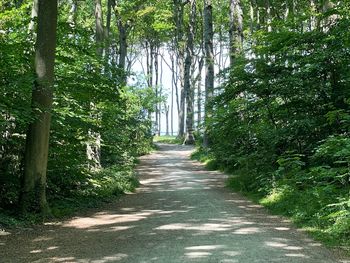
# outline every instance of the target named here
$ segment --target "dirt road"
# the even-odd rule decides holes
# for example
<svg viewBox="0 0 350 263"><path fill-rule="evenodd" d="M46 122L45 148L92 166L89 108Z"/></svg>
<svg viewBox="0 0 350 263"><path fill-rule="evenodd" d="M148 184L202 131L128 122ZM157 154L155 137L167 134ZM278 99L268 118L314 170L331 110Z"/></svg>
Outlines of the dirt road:
<svg viewBox="0 0 350 263"><path fill-rule="evenodd" d="M124 196L121 200L84 216L74 218L64 222L48 224L31 229L11 232L0 231L0 262L86 262L103 263L107 262L164 263L196 262L225 263L281 262L296 263L316 263L349 262L345 260L337 260L331 252L309 238L301 231L294 228L287 220L267 214L264 209L231 192L224 187L225 176L217 172L209 172L204 170L202 165L189 160L190 148L183 146L160 145L160 151L142 158L138 170L142 184L137 193Z"/></svg>

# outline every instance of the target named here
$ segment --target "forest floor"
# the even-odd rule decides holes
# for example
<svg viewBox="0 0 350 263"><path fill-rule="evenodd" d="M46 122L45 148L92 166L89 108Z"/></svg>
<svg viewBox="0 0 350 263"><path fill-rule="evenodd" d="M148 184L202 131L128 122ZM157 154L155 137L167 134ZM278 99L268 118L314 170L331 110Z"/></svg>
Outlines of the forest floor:
<svg viewBox="0 0 350 263"><path fill-rule="evenodd" d="M165 263L198 262L222 263L231 262L246 263L261 262L316 263L349 262L338 253L327 249L307 236L303 231L296 228L286 219L268 214L264 208L251 202L237 193L232 193L225 185L226 176L220 172L206 171L202 164L188 159L193 148L186 146L160 144L159 151L141 158L141 162L137 169L140 176L141 184L136 193L123 196L119 201L91 210L82 215L60 222L52 222L26 229L0 230L0 262L92 262L96 263L113 262L124 262L145 263L152 262Z"/></svg>

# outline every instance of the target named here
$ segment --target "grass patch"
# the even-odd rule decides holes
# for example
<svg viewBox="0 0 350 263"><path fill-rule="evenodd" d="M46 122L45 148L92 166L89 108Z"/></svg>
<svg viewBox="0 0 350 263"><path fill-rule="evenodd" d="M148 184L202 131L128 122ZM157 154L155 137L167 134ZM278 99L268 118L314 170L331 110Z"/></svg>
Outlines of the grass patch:
<svg viewBox="0 0 350 263"><path fill-rule="evenodd" d="M183 139L181 138L179 138L175 136L154 136L153 141L155 143L160 143L177 144L181 144L183 143Z"/></svg>
<svg viewBox="0 0 350 263"><path fill-rule="evenodd" d="M347 194L350 189L335 189L331 186L322 186L300 189L292 184L284 184L274 189L268 194L259 198L259 203L266 207L275 214L283 215L289 217L296 225L305 229L316 239L321 241L329 246L340 247L350 251L350 200Z"/></svg>
<svg viewBox="0 0 350 263"><path fill-rule="evenodd" d="M211 155L205 149L201 148L197 148L191 155L191 159L199 161L205 164L205 167L209 170L222 170L219 168L221 168L215 158Z"/></svg>

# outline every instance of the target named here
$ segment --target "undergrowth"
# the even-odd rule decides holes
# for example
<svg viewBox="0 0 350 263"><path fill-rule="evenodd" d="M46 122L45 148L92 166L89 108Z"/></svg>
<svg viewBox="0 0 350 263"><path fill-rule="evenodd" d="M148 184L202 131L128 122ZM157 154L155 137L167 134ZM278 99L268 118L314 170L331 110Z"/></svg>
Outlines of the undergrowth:
<svg viewBox="0 0 350 263"><path fill-rule="evenodd" d="M99 207L102 203L110 202L115 200L125 193L133 192L139 184L137 177L134 171L134 165L126 165L122 166L112 166L93 173L88 173L83 184L78 185L69 192L56 193L49 195L49 199L51 214L51 219L58 219L72 215L77 212L90 208ZM17 213L4 210L0 210L0 228L17 227L21 227L39 223L43 220L40 215L34 214L27 214L23 217L19 217Z"/></svg>

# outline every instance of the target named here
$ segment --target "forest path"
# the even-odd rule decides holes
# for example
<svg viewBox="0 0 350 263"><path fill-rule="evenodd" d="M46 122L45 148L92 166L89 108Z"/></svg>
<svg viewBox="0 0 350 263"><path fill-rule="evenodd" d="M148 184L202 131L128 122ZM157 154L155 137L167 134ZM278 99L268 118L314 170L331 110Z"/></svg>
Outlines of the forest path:
<svg viewBox="0 0 350 263"><path fill-rule="evenodd" d="M145 263L151 262L166 263L195 262L225 263L231 262L246 263L261 262L316 263L349 262L336 260L332 253L293 227L285 219L267 214L264 209L224 187L225 175L218 172L205 171L202 165L188 159L192 147L161 144L158 152L143 157L138 169L142 185L136 193L122 197L119 202L110 204L87 215L73 218L64 222L47 224L15 233L0 232L0 262L92 262L96 263L113 262L122 262Z"/></svg>

